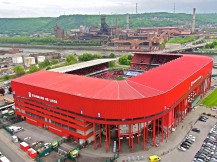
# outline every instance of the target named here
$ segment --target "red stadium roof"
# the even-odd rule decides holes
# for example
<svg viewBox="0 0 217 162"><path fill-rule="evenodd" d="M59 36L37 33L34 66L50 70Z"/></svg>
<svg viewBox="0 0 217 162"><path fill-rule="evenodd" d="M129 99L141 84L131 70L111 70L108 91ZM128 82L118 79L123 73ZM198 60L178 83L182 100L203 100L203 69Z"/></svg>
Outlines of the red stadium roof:
<svg viewBox="0 0 217 162"><path fill-rule="evenodd" d="M211 58L203 56L188 55L184 55L177 59L160 66L159 67L146 72L138 76L123 81L107 80L96 78L75 75L59 73L55 72L47 71L42 71L31 74L15 79L16 82L43 88L61 92L83 97L88 98L100 99L107 100L131 100L135 99L146 98L159 95L164 93L179 85L180 84L189 77L211 62L213 62Z"/></svg>

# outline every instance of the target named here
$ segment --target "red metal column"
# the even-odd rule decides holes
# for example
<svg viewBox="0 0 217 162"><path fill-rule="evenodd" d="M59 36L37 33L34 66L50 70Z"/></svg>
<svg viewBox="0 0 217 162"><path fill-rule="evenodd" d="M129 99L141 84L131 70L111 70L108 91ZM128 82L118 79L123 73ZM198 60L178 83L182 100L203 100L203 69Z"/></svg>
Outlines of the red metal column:
<svg viewBox="0 0 217 162"><path fill-rule="evenodd" d="M158 136L160 133L160 122L159 117L157 121L158 121L157 124L157 129L158 127L157 132Z"/></svg>
<svg viewBox="0 0 217 162"><path fill-rule="evenodd" d="M110 147L110 136L111 134L110 129L110 125L108 125L108 147Z"/></svg>
<svg viewBox="0 0 217 162"><path fill-rule="evenodd" d="M180 105L179 103L177 110L178 123L179 126L180 123Z"/></svg>
<svg viewBox="0 0 217 162"><path fill-rule="evenodd" d="M143 150L145 150L146 144L146 122L144 123L143 132Z"/></svg>
<svg viewBox="0 0 217 162"><path fill-rule="evenodd" d="M137 143L140 144L140 123L138 123L138 127L137 140L138 140Z"/></svg>
<svg viewBox="0 0 217 162"><path fill-rule="evenodd" d="M153 146L156 146L156 130L155 132L156 128L156 120L153 120L152 123L153 128L151 129L153 129L152 132L152 136Z"/></svg>
<svg viewBox="0 0 217 162"><path fill-rule="evenodd" d="M176 120L176 106L174 109L174 126L175 128L177 123Z"/></svg>
<svg viewBox="0 0 217 162"><path fill-rule="evenodd" d="M133 132L134 125L132 123L131 130L131 149L132 147L131 151L134 152L134 130Z"/></svg>
<svg viewBox="0 0 217 162"><path fill-rule="evenodd" d="M93 129L94 141L94 149L96 149L96 132L95 123L93 123Z"/></svg>
<svg viewBox="0 0 217 162"><path fill-rule="evenodd" d="M208 89L210 89L211 85L211 76L209 76L208 79Z"/></svg>
<svg viewBox="0 0 217 162"><path fill-rule="evenodd" d="M147 123L146 128L146 141L148 142L149 141L148 134L149 133L148 126L148 122L145 123Z"/></svg>
<svg viewBox="0 0 217 162"><path fill-rule="evenodd" d="M185 114L183 110L184 108L183 100L181 103L181 109L182 109L181 113L182 111L181 115L182 113L181 118L181 122L184 118L184 116Z"/></svg>
<svg viewBox="0 0 217 162"><path fill-rule="evenodd" d="M164 117L162 117L161 122L162 120L161 124L161 128L162 130L161 129L162 137L161 142L165 141L164 140Z"/></svg>
<svg viewBox="0 0 217 162"><path fill-rule="evenodd" d="M108 131L107 127L107 124L105 124L105 143L106 153L108 150L108 134L107 129Z"/></svg>
<svg viewBox="0 0 217 162"><path fill-rule="evenodd" d="M99 132L100 142L99 147L103 146L102 145L102 138L101 125L99 123Z"/></svg>
<svg viewBox="0 0 217 162"><path fill-rule="evenodd" d="M120 133L120 125L118 125L118 149L120 153L121 151L121 146Z"/></svg>
<svg viewBox="0 0 217 162"><path fill-rule="evenodd" d="M131 125L129 124L128 128L129 126L129 138L128 145L131 146L131 140L130 142L131 138Z"/></svg>
<svg viewBox="0 0 217 162"><path fill-rule="evenodd" d="M168 123L167 121L166 126L166 136L168 139L169 134ZM166 117L168 118L168 113ZM166 120L168 121L168 119Z"/></svg>

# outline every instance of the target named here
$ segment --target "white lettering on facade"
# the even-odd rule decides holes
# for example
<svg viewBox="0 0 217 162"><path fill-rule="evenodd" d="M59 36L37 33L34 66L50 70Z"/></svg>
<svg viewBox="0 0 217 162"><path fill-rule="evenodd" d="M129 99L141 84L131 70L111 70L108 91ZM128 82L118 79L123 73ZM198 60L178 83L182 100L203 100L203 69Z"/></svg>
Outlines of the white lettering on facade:
<svg viewBox="0 0 217 162"><path fill-rule="evenodd" d="M28 92L28 96L34 98L35 98L46 101L57 104L58 103L57 100L53 99L52 99L38 95L34 94L30 92Z"/></svg>

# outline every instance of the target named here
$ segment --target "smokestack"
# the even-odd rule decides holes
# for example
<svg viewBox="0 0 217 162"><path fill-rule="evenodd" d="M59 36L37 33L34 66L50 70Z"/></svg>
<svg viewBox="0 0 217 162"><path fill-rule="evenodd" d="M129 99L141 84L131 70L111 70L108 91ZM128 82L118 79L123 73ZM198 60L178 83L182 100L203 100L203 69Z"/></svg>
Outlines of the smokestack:
<svg viewBox="0 0 217 162"><path fill-rule="evenodd" d="M136 2L136 15L138 12L137 8L138 10L137 6L138 7L137 3Z"/></svg>
<svg viewBox="0 0 217 162"><path fill-rule="evenodd" d="M127 13L126 18L126 30L129 30L129 15Z"/></svg>
<svg viewBox="0 0 217 162"><path fill-rule="evenodd" d="M196 8L193 8L193 12L192 25L192 33L196 32L195 31L195 27L196 13Z"/></svg>
<svg viewBox="0 0 217 162"><path fill-rule="evenodd" d="M118 35L118 18L116 16L116 25L115 34L117 38Z"/></svg>

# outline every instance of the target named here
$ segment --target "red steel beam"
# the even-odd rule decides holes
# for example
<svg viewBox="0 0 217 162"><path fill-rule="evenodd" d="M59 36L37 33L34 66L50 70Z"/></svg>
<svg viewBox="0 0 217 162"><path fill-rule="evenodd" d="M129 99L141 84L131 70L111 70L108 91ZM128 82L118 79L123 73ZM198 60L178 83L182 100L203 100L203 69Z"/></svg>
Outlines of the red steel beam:
<svg viewBox="0 0 217 162"><path fill-rule="evenodd" d="M118 149L120 153L121 151L121 146L120 133L120 125L118 125Z"/></svg>
<svg viewBox="0 0 217 162"><path fill-rule="evenodd" d="M143 150L145 150L146 144L146 122L144 123L143 132Z"/></svg>
<svg viewBox="0 0 217 162"><path fill-rule="evenodd" d="M162 135L161 142L165 141L164 140L164 117L162 117L162 119L160 120L162 120L161 124L161 128L162 130L161 131Z"/></svg>
<svg viewBox="0 0 217 162"><path fill-rule="evenodd" d="M103 146L102 145L102 138L101 125L99 123L99 132L100 142L99 147Z"/></svg>
<svg viewBox="0 0 217 162"><path fill-rule="evenodd" d="M93 129L94 141L94 149L98 148L96 146L96 132L95 123L93 123Z"/></svg>
<svg viewBox="0 0 217 162"><path fill-rule="evenodd" d="M153 146L156 146L156 120L151 121L154 122L152 124L153 126L152 130L153 128L152 132L152 136Z"/></svg>
<svg viewBox="0 0 217 162"><path fill-rule="evenodd" d="M138 123L138 130L137 137L138 135L137 139L137 143L140 144L140 123Z"/></svg>

